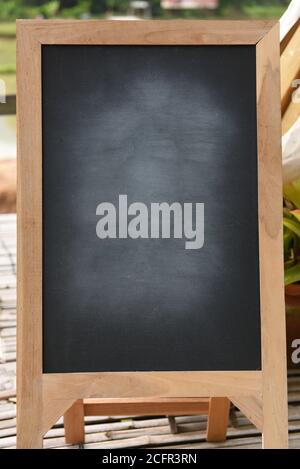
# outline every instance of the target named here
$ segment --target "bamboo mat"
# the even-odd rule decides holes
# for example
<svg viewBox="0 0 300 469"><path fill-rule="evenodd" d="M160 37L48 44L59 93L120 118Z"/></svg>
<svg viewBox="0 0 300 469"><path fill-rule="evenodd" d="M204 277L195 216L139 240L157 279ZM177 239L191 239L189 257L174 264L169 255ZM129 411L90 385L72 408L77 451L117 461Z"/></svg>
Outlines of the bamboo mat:
<svg viewBox="0 0 300 469"><path fill-rule="evenodd" d="M205 442L206 424L206 416L186 416L176 417L178 432L172 435L167 417L136 417L132 416L118 417L86 417L86 439L85 448L101 448L105 449L122 448L136 448L140 447L157 448L191 449L196 448L226 448L253 449L261 447L261 436L255 428L238 410L232 408L231 412L227 440L223 443L214 444ZM16 393L15 388L16 344L16 215L0 215L0 448L14 449L16 442ZM300 371L289 372L289 415L290 447L300 449ZM77 449L77 446L65 445L63 422L61 418L54 427L45 435L44 448L54 448Z"/></svg>

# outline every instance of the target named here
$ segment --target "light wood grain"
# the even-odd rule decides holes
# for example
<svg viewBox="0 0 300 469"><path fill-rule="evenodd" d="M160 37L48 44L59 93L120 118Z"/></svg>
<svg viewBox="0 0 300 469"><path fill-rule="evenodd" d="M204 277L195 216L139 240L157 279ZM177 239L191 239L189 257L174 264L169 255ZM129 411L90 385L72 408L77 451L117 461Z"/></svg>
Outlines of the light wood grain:
<svg viewBox="0 0 300 469"><path fill-rule="evenodd" d="M134 399L130 398L122 399L86 399L76 401L67 411L64 415L64 422L66 438L66 443L75 444L83 444L85 437L84 416L103 416L107 415L112 416L127 415L142 416L169 415L169 421L170 427L176 428L176 424L174 416L197 414L197 415L208 414L209 408L209 399L189 398L191 399L164 398L156 399L138 398ZM62 401L56 400L55 403Z"/></svg>
<svg viewBox="0 0 300 469"><path fill-rule="evenodd" d="M260 276L260 291L261 313L263 382L263 432L264 448L286 448L288 443L287 419L287 384L284 293L283 272L282 207L282 177L281 144L280 67L279 28L277 24L260 42L257 46L257 108L258 130L258 168L259 224Z"/></svg>
<svg viewBox="0 0 300 469"><path fill-rule="evenodd" d="M230 396L230 400L256 427L258 430L263 431L263 418L262 405L262 401L261 397L257 397L252 396L246 397L234 397Z"/></svg>
<svg viewBox="0 0 300 469"><path fill-rule="evenodd" d="M56 424L56 423L62 415L72 407L72 406L77 400L71 399L49 400L44 394L43 399L43 408L42 421L42 425L41 432L44 436L52 426Z"/></svg>
<svg viewBox="0 0 300 469"><path fill-rule="evenodd" d="M209 408L207 428L207 434L206 438L208 442L218 442L225 441L227 432L229 414L230 406L230 401L225 398L216 397L210 399Z"/></svg>
<svg viewBox="0 0 300 469"><path fill-rule="evenodd" d="M145 398L204 397L223 397L229 395L254 395L262 393L262 375L261 371L211 372L203 372L115 372L93 373L49 374L43 374L43 385L49 399L73 399L96 398L133 398L141 397Z"/></svg>
<svg viewBox="0 0 300 469"><path fill-rule="evenodd" d="M85 439L84 418L84 409L82 400L78 400L70 407L64 415L65 439L67 444L84 444Z"/></svg>
<svg viewBox="0 0 300 469"><path fill-rule="evenodd" d="M285 447L287 443L287 413L285 361L281 210L280 99L279 86L279 43L277 26L268 33L274 22L163 22L126 22L26 21L20 20L17 27L18 35L18 209L19 213L18 230L18 290L18 447L41 447L42 435L60 414L75 400L89 398L187 398L236 396L241 397L263 395L264 433L265 447ZM210 45L256 44L259 40L257 51L257 77L259 196L259 232L263 371L209 372L90 373L42 375L42 176L41 101L41 44L169 44ZM46 413L47 406L53 406L53 411Z"/></svg>
<svg viewBox="0 0 300 469"><path fill-rule="evenodd" d="M123 415L182 415L199 414L197 415L207 414L209 409L209 398L189 398L185 399L181 398L170 398L150 399L144 398L134 399L126 398L124 399L84 399L84 415L88 416L103 415L108 415L112 416Z"/></svg>
<svg viewBox="0 0 300 469"><path fill-rule="evenodd" d="M268 31L274 25L274 21L226 21L172 20L140 21L74 20L16 20L25 28L42 44L77 44L136 45L140 44L145 45L229 45L256 44Z"/></svg>
<svg viewBox="0 0 300 469"><path fill-rule="evenodd" d="M41 82L40 77L41 61L40 46L23 28L17 27L17 129L18 139L17 162L18 167L17 202L17 231L18 237L17 250L18 254L17 343L17 443L19 448L39 448L42 444L42 297L42 175L41 108Z"/></svg>

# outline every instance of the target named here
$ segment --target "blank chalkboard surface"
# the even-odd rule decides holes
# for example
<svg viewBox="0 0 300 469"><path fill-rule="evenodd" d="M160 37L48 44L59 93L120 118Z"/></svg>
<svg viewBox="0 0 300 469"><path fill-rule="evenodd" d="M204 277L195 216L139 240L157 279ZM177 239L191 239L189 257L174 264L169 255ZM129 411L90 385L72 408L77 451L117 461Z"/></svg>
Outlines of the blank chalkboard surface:
<svg viewBox="0 0 300 469"><path fill-rule="evenodd" d="M43 365L45 373L62 372L186 370L255 370L261 368L258 233L256 85L255 46L79 46L43 45L42 50L43 171ZM129 204L140 202L148 207L153 203L204 203L204 245L199 249L185 249L185 239L164 238L149 239L115 238L99 239L96 233L98 204L105 202L117 205L120 194L127 195Z"/></svg>

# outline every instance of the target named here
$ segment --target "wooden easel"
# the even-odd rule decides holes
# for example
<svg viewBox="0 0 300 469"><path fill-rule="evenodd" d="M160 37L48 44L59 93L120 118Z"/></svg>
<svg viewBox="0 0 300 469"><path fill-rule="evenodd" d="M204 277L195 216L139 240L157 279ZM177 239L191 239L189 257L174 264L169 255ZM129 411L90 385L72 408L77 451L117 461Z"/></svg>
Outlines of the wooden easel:
<svg viewBox="0 0 300 469"><path fill-rule="evenodd" d="M84 427L84 416L105 415L120 415L120 410L124 407L124 413L139 415L159 415L165 413L167 409L172 416L187 414L208 415L207 430L207 441L214 442L220 442L226 439L230 401L226 398L204 398L202 399L185 400L167 401L159 400L149 403L143 401L144 406L140 406L138 402L114 402L107 406L107 402L98 400L85 400L77 401L64 415L65 437L67 443L72 444L84 443L85 438ZM295 52L300 48L300 18L281 42L281 92L282 126L283 134L287 131L299 116L298 108L291 100L292 89L290 83L300 75L300 60L295 60ZM261 432L263 428L261 415L262 409L258 399L232 399L232 403L238 407Z"/></svg>
<svg viewBox="0 0 300 469"><path fill-rule="evenodd" d="M173 415L183 412L184 405L191 405L193 413L199 413L203 397L203 412L210 411L208 435L215 426L214 402L224 406L224 416L229 411L224 399L225 395L242 410L263 433L263 447L268 448L284 448L288 447L285 318L283 276L282 229L281 141L279 52L279 25L273 22L263 21L246 22L210 21L146 21L142 22L92 21L31 21L21 20L17 22L18 91L17 95L18 125L18 272L17 390L17 448L42 448L43 436L67 410L75 406L66 416L74 423L90 412L116 413L116 407L109 407L111 399L119 399L118 415L138 410L137 399L146 403L150 399L149 412ZM262 369L257 371L114 372L54 374L43 374L42 359L42 121L41 98L41 48L43 44L60 44L197 45L251 45L256 47L257 78L258 188ZM68 441L82 440L82 428L70 424L69 429L81 431L80 435L67 435ZM175 408L167 407L176 397L182 403ZM211 406L208 410L207 396L211 396ZM101 399L94 404L84 399ZM163 413L160 400L165 399ZM143 415L147 409L139 404ZM130 408L130 399L136 402Z"/></svg>
<svg viewBox="0 0 300 469"><path fill-rule="evenodd" d="M160 415L166 413L173 416L187 414L208 415L207 436L207 441L216 442L225 440L226 436L230 401L226 398L216 398L204 399L176 400L160 400L148 402L144 400L132 402L126 401L108 403L107 401L93 400L85 400L77 401L64 415L66 442L72 444L84 443L84 416L97 415L119 415L123 408L124 414L143 415ZM300 59L296 52L300 49L300 19L298 19L281 43L281 91L282 125L283 134L289 130L299 116L299 104L293 103L291 97L293 89L291 85L292 81L300 77ZM258 429L262 430L261 410L259 400L253 399L242 400L232 399L233 403L252 421Z"/></svg>
<svg viewBox="0 0 300 469"><path fill-rule="evenodd" d="M180 415L208 415L206 439L210 442L217 442L224 441L226 438L230 406L230 402L227 398L218 397L214 398L202 398L178 399L174 398L162 399L105 399L101 400L97 399L86 399L76 401L67 411L64 415L65 437L66 443L73 444L83 444L85 440L84 421L84 416L115 415L139 415L143 416L150 415L168 415L171 433L177 433L176 423L173 417Z"/></svg>

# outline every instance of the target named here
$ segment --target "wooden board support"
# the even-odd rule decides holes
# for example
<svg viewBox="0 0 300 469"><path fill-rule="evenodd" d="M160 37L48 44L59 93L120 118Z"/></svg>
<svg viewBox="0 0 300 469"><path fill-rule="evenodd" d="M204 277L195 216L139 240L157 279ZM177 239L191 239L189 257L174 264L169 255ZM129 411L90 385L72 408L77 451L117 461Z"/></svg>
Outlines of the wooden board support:
<svg viewBox="0 0 300 469"><path fill-rule="evenodd" d="M17 442L18 448L42 448L43 435L66 410L67 437L68 441L83 440L82 422L85 411L101 411L98 403L81 403L85 398L126 399L123 408L130 409L130 399L153 399L151 413L156 399L167 399L170 407L163 413L176 415L171 399L181 399L195 411L196 402L187 402L186 399L212 397L209 407L210 422L208 432L208 439L225 437L223 424L228 417L229 402L224 400L224 396L231 396L252 415L253 405L246 398L262 399L262 428L265 448L286 448L288 443L285 338L285 319L283 286L282 231L281 145L279 53L279 29L277 23L262 21L243 22L157 21L131 22L71 21L17 21L17 38L18 178L18 357ZM252 45L256 47L257 59L257 109L260 284L262 346L262 371L227 371L163 372L43 374L42 359L42 273L42 119L41 96L41 48L43 44L69 44L212 45ZM252 417L261 428L261 417ZM145 413L145 404L138 403L139 408ZM107 409L114 404L108 401L104 404ZM205 404L200 400L198 414ZM164 409L156 402L156 411ZM215 415L221 416L220 423Z"/></svg>
<svg viewBox="0 0 300 469"><path fill-rule="evenodd" d="M287 370L286 353L286 334L283 271L283 263L282 190L281 128L280 85L280 71L278 65L278 59L280 54L279 25L277 25L257 44L257 67L259 71L257 80L258 154L259 162L258 166L259 212L260 225L259 234L260 258L261 309L262 321L262 349L263 383L262 397L263 403L263 445L267 448L288 448ZM271 254L277 252L276 258ZM270 209L272 213L269 217Z"/></svg>
<svg viewBox="0 0 300 469"><path fill-rule="evenodd" d="M41 54L40 47L32 35L19 30L17 44L18 67L17 74L17 105L18 109L17 118L18 135L17 144L17 193L17 229L18 233L17 240L18 261L17 296L17 390L18 397L17 404L17 446L23 448L38 448L42 446L43 428L42 359L42 321L41 259L42 243L41 230L42 168L41 164L42 154L42 145L41 132L37 131L41 124L41 83L38 78L41 70ZM28 173L26 177L31 179L31 190L26 190L26 185L24 173ZM26 120L30 125L31 130L26 129ZM34 84L30 80L35 77Z"/></svg>
<svg viewBox="0 0 300 469"><path fill-rule="evenodd" d="M67 409L71 408L71 406L77 401L71 400L66 400L62 399L50 401L43 395L43 423L41 431L43 435L54 425Z"/></svg>
<svg viewBox="0 0 300 469"><path fill-rule="evenodd" d="M65 412L64 417L65 437L66 443L71 444L77 445L79 444L83 444L85 439L84 422L84 406L82 400L78 400Z"/></svg>
<svg viewBox="0 0 300 469"><path fill-rule="evenodd" d="M230 406L230 401L225 398L215 397L217 398L211 398L209 402L209 408L207 428L207 438L206 436L208 442L220 442L225 440L227 431L228 422Z"/></svg>
<svg viewBox="0 0 300 469"><path fill-rule="evenodd" d="M208 399L203 398L201 399L197 398L181 399L177 398L153 399L142 398L138 399L83 399L84 415L88 416L103 415L115 416L118 415L169 415L175 416L180 415L198 414L199 415L208 413L209 405Z"/></svg>
<svg viewBox="0 0 300 469"><path fill-rule="evenodd" d="M170 398L215 397L222 397L235 394L241 396L262 394L262 371L205 372L194 372L119 372L56 374L43 374L43 386L45 395L49 401L64 398L69 399L100 398L104 399L115 398L154 398Z"/></svg>
<svg viewBox="0 0 300 469"><path fill-rule="evenodd" d="M261 398L251 396L249 397L230 397L230 401L256 426L259 431L263 432L263 421L262 402Z"/></svg>
<svg viewBox="0 0 300 469"><path fill-rule="evenodd" d="M199 399L195 398L183 399L174 398L158 399L149 399L141 398L139 399L86 399L77 401L64 413L64 422L66 443L75 444L84 444L84 416L109 415L109 416L122 415L139 415L143 416L150 415L168 415L169 422L172 433L177 433L177 429L175 415L208 415L207 441L214 442L224 441L226 439L230 402L227 398L205 398Z"/></svg>

